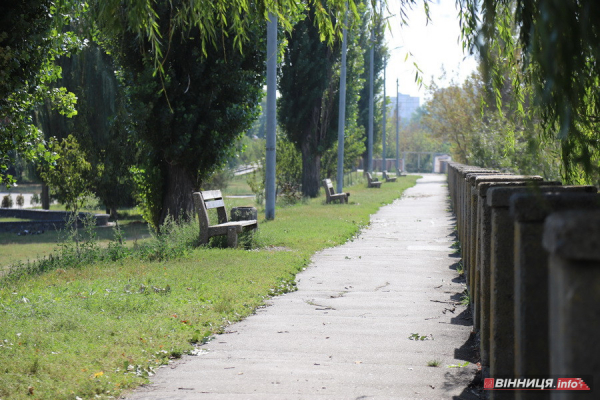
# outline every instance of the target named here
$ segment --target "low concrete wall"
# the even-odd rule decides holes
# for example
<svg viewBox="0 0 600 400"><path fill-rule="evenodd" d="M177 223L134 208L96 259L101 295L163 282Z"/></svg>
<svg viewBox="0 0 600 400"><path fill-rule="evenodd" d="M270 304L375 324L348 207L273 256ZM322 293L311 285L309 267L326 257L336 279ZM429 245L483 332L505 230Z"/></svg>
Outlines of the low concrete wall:
<svg viewBox="0 0 600 400"><path fill-rule="evenodd" d="M11 232L18 233L26 230L30 232L46 231L50 230L63 229L70 213L63 211L40 210L5 208L0 208L0 217L9 218L20 218L29 220L31 221L4 222L0 222L0 232ZM96 222L96 226L104 226L108 225L108 220L110 216L107 214L94 214ZM86 217L87 213L79 213L79 221Z"/></svg>

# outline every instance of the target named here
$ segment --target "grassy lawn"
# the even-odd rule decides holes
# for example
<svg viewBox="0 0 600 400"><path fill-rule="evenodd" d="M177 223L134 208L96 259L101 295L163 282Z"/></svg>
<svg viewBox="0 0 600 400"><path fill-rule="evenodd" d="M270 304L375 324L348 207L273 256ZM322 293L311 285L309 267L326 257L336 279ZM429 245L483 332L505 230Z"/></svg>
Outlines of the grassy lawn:
<svg viewBox="0 0 600 400"><path fill-rule="evenodd" d="M14 233L0 232L0 270L13 263L20 261L34 260L52 254L56 248L60 240L61 233L58 231L47 231L40 235L35 235L19 236ZM121 228L128 243L132 245L138 241L142 241L150 237L150 235L147 224L139 218L138 219L126 220L119 222ZM114 233L112 227L97 227L96 233L101 246L106 246L113 237ZM8 219L1 218L0 221L4 221L9 222Z"/></svg>
<svg viewBox="0 0 600 400"><path fill-rule="evenodd" d="M183 257L171 261L154 262L128 258L115 262L101 262L77 268L59 268L39 275L23 277L17 280L0 279L0 399L69 399L116 398L121 391L144 383L157 367L192 350L195 344L205 342L228 325L249 315L269 297L295 289L295 274L308 265L310 258L316 251L344 243L355 235L377 209L399 197L404 189L413 185L418 177L408 176L395 183L384 183L381 189L367 189L364 184L346 188L351 194L349 205L325 205L324 196L291 206L277 208L275 221L266 221L259 209L259 229L254 250L203 248L190 249ZM253 199L226 199L226 207L253 205ZM2 253L11 246L0 245Z"/></svg>
<svg viewBox="0 0 600 400"><path fill-rule="evenodd" d="M14 233L8 233L0 232L0 272L7 266L18 261L34 260L39 258L46 257L53 253L59 243L61 233L56 231L46 231L43 235L19 236ZM128 244L132 245L150 238L150 233L147 225L143 220L136 209L118 210L124 217L119 223ZM244 176L239 176L234 178L223 192L228 196L253 195ZM114 236L113 227L97 227L96 232L101 246L106 246ZM254 198L235 198L226 200L227 208L242 206L256 206ZM20 189L28 193L37 190L41 191L41 185L30 184L18 186ZM0 218L0 222L14 222L23 221L23 219L13 218ZM49 209L63 211L65 207L59 204L52 204ZM96 213L101 213L105 210L83 208L81 211Z"/></svg>

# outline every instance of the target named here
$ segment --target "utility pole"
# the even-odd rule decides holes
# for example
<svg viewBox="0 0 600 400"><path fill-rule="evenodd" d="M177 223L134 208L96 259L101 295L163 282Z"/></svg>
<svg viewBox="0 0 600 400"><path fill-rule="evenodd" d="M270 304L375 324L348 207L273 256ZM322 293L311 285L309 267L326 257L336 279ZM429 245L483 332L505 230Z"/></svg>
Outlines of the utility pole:
<svg viewBox="0 0 600 400"><path fill-rule="evenodd" d="M267 220L273 220L275 217L275 206L276 196L275 189L276 145L276 79L277 57L277 16L269 12L269 20L267 23L267 114L266 163L266 176L265 195L266 199L265 210L265 216Z"/></svg>
<svg viewBox="0 0 600 400"><path fill-rule="evenodd" d="M399 161L399 118L400 120L399 111L399 81L397 77L397 82L396 113L396 170L398 171L400 170Z"/></svg>
<svg viewBox="0 0 600 400"><path fill-rule="evenodd" d="M374 90L373 86L374 76L374 28L372 25L371 30L370 42L371 42L369 61L370 59L369 74L369 110L368 133L368 144L367 142L368 152L367 165L365 170L372 173L373 157L373 145L374 103L373 94ZM375 13L373 9L373 16Z"/></svg>
<svg viewBox="0 0 600 400"><path fill-rule="evenodd" d="M386 93L386 76L387 60L387 56L384 60L384 77L383 86L384 90L383 95L383 107L382 130L382 164L381 171L387 170L386 161L386 125L387 115L386 98L387 100Z"/></svg>
<svg viewBox="0 0 600 400"><path fill-rule="evenodd" d="M337 173L337 193L342 193L343 188L344 168L344 143L345 121L346 97L346 69L347 47L347 14L346 14L343 31L342 54L340 77L340 91L338 125L338 150Z"/></svg>

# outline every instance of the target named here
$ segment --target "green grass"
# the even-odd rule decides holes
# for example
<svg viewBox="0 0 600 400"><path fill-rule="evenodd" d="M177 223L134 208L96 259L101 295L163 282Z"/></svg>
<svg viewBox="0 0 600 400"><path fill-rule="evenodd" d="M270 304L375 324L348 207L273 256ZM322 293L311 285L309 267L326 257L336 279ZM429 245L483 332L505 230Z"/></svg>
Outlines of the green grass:
<svg viewBox="0 0 600 400"><path fill-rule="evenodd" d="M227 196L238 195L251 195L253 194L249 186L245 181L252 175L252 174L236 176L228 182L227 188L223 190L223 194Z"/></svg>
<svg viewBox="0 0 600 400"><path fill-rule="evenodd" d="M20 222L33 221L30 219L22 218L10 217L0 217L0 222Z"/></svg>
<svg viewBox="0 0 600 400"><path fill-rule="evenodd" d="M174 260L159 262L128 258L115 262L101 262L74 268L59 268L41 274L14 279L0 278L0 399L73 399L77 396L83 399L117 397L123 389L135 387L147 381L149 375L159 366L193 349L195 344L205 342L228 325L249 315L270 296L294 290L295 274L308 265L311 256L321 249L341 244L353 237L379 207L399 197L402 189L413 185L417 177L410 176L399 183L384 184L381 189L367 189L362 185L347 188L352 193L349 205L325 205L323 197L277 209L275 220L266 222L261 215L256 242L259 247L251 251L237 249L197 248ZM227 207L238 205L226 198Z"/></svg>
<svg viewBox="0 0 600 400"><path fill-rule="evenodd" d="M52 254L57 247L57 243L59 243L61 233L57 231L47 231L40 235L36 235L18 236L17 234L5 232L0 233L0 272L7 266L18 261L35 260ZM150 237L150 233L147 224L140 219L135 220L130 220L120 221L119 224L129 245L132 245L137 242L141 242ZM106 246L113 237L113 229L110 227L99 227L95 229L101 246Z"/></svg>

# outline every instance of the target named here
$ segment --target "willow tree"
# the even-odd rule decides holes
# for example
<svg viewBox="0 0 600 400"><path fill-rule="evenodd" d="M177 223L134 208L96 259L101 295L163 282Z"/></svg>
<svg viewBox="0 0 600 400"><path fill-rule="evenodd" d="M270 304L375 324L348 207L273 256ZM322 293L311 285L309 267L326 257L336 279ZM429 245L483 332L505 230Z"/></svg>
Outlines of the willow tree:
<svg viewBox="0 0 600 400"><path fill-rule="evenodd" d="M501 102L500 89L504 83L502 64L508 62L512 68L512 82L515 92L519 94L523 87L532 86L535 92L535 114L525 115L526 96L516 95L513 107L523 111L524 117L540 119L546 136L559 140L562 148L563 176L570 182L600 182L600 66L600 4L595 0L511 0L498 2L473 0L460 0L460 13L463 32L467 45L481 53L490 76L497 90L497 101Z"/></svg>

